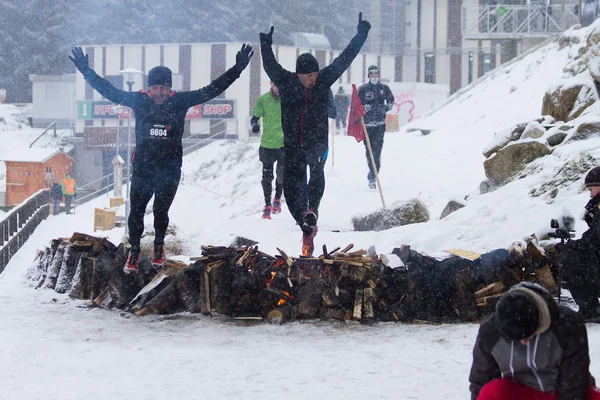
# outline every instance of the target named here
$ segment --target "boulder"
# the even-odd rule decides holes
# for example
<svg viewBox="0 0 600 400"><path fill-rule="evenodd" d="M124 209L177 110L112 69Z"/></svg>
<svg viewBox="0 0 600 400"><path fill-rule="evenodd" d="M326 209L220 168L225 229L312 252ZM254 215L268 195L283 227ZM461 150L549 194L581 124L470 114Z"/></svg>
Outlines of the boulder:
<svg viewBox="0 0 600 400"><path fill-rule="evenodd" d="M523 132L521 139L531 138L536 139L542 137L546 132L545 128L537 121L533 121L528 124Z"/></svg>
<svg viewBox="0 0 600 400"><path fill-rule="evenodd" d="M395 203L389 208L381 210L365 215L353 217L352 221L355 231L380 231L409 224L425 222L429 221L430 217L429 211L424 203L417 199L413 199L406 202Z"/></svg>
<svg viewBox="0 0 600 400"><path fill-rule="evenodd" d="M495 136L491 143L488 144L486 149L484 150L483 155L487 158L505 146L509 143L520 139L524 131L528 125L527 123L520 123L508 129L503 130L495 134Z"/></svg>
<svg viewBox="0 0 600 400"><path fill-rule="evenodd" d="M542 107L542 114L546 115L550 115L558 121L570 121L578 117L589 107L596 102L597 98L596 89L594 84L591 80L583 84L579 78L573 82L567 82L544 95Z"/></svg>
<svg viewBox="0 0 600 400"><path fill-rule="evenodd" d="M547 144L550 146L556 146L562 143L568 134L562 131L558 131L547 138Z"/></svg>
<svg viewBox="0 0 600 400"><path fill-rule="evenodd" d="M596 137L600 135L600 121L598 122L591 122L583 123L577 126L573 135L569 139L569 141L574 141L587 139L591 137Z"/></svg>
<svg viewBox="0 0 600 400"><path fill-rule="evenodd" d="M449 201L444 209L441 214L440 219L442 219L461 208L465 207L465 205L456 201L452 200L450 201Z"/></svg>
<svg viewBox="0 0 600 400"><path fill-rule="evenodd" d="M528 163L540 157L550 154L551 150L545 145L538 142L526 142L522 143L515 143L505 147L497 152L495 156L488 159L484 162L484 168L487 178L494 181L502 182L506 182L517 173L521 171Z"/></svg>

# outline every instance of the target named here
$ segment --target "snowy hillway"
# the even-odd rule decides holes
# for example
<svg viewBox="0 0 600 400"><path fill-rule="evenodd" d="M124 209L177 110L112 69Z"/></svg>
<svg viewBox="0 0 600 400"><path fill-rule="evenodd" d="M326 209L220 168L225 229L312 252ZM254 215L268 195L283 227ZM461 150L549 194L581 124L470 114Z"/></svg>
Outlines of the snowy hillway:
<svg viewBox="0 0 600 400"><path fill-rule="evenodd" d="M49 216L12 260L0 280L0 399L35 399L40 398L87 399L273 399L283 397L293 399L358 399L367 397L385 399L467 399L471 351L478 328L477 324L433 325L380 324L371 327L354 324L310 322L281 325L243 324L187 314L135 318L123 313L81 308L84 304L54 292L29 288L23 276L38 249L43 247L53 238L69 236L75 231L92 234L93 208L108 206L108 197L99 198L77 209L76 215ZM406 243L423 252L437 253L452 246L482 252L506 246L528 234L549 232L549 221L567 211L576 216L578 236L586 229L580 215L589 196L579 181L564 185L553 200L548 196L532 197L528 193L551 179L560 167L585 155L600 159L600 138L566 144L530 165L532 173L483 196L477 190L484 178L482 149L494 138L494 133L517 123L539 118L545 88L563 77L563 69L578 46L559 49L555 41L486 76L436 112L386 136L382 157L381 180L387 204L419 197L430 209L432 221L379 232L351 232L351 216L380 208L379 194L367 189L365 147L349 137L336 136L326 171L327 186L321 209L316 248L326 243L329 248L354 243L358 249L375 245L380 254ZM286 209L269 221L260 219L262 201L258 140L214 143L184 158L184 177L169 216L185 256L199 256L201 244L228 245L236 235L257 240L262 251L273 253L278 246L289 254L299 254L301 234ZM588 325L593 374L600 379L600 325ZM466 207L441 220L437 219L447 201L466 199ZM105 233L114 243L122 240L123 228ZM427 136L405 130L412 127L433 129ZM152 214L146 216L147 229L152 231Z"/></svg>

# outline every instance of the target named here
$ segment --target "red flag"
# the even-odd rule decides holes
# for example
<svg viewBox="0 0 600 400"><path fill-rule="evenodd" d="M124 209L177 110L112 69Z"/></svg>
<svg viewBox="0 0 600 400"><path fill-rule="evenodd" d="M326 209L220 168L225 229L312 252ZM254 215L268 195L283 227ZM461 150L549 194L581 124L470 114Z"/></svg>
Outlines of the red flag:
<svg viewBox="0 0 600 400"><path fill-rule="evenodd" d="M351 104L349 114L348 127L347 134L354 137L359 143L364 139L364 134L362 124L362 119L365 113L363 106L359 97L357 89L355 83L352 86L352 93Z"/></svg>

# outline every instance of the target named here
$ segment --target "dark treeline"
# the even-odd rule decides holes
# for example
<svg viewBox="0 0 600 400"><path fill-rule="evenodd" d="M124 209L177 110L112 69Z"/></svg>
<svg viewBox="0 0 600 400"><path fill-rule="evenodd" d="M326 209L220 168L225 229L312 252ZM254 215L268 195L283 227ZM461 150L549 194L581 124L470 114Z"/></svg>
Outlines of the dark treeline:
<svg viewBox="0 0 600 400"><path fill-rule="evenodd" d="M334 49L343 48L354 34L356 27L356 16L348 0L223 0L219 1L193 0L150 1L143 0L31 0L20 2L13 0L0 0L0 88L7 88L7 102L31 102L31 91L30 74L58 74L76 71L67 57L72 46L95 44L182 43L239 41L257 43L259 31L267 31L271 24L276 25L275 44L292 44L292 32L326 33Z"/></svg>

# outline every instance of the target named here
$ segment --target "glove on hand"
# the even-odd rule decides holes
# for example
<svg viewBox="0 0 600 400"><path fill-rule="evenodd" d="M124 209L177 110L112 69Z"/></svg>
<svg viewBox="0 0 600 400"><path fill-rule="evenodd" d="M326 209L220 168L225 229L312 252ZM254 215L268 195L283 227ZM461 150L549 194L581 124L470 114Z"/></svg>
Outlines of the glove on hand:
<svg viewBox="0 0 600 400"><path fill-rule="evenodd" d="M272 38L274 30L274 26L271 26L270 32L268 33L259 33L260 43L261 45L270 46L271 46L273 42Z"/></svg>
<svg viewBox="0 0 600 400"><path fill-rule="evenodd" d="M360 12L359 15L359 20L357 28L357 33L367 35L370 29L371 29L371 25L367 20L363 20L362 17L362 12Z"/></svg>
<svg viewBox="0 0 600 400"><path fill-rule="evenodd" d="M83 51L82 51L81 47L75 47L72 51L73 57L69 56L69 59L74 63L76 67L82 74L88 70L89 69L88 60L88 55L84 55Z"/></svg>
<svg viewBox="0 0 600 400"><path fill-rule="evenodd" d="M371 108L371 105L369 104L365 105L363 106L365 107L363 107L365 111L366 112L370 112Z"/></svg>
<svg viewBox="0 0 600 400"><path fill-rule="evenodd" d="M254 53L251 46L244 44L243 44L241 48L238 52L236 56L236 66L240 72L244 70L247 66L249 64L250 60Z"/></svg>
<svg viewBox="0 0 600 400"><path fill-rule="evenodd" d="M252 125L252 132L255 133L259 133L260 129L260 125L256 123Z"/></svg>

